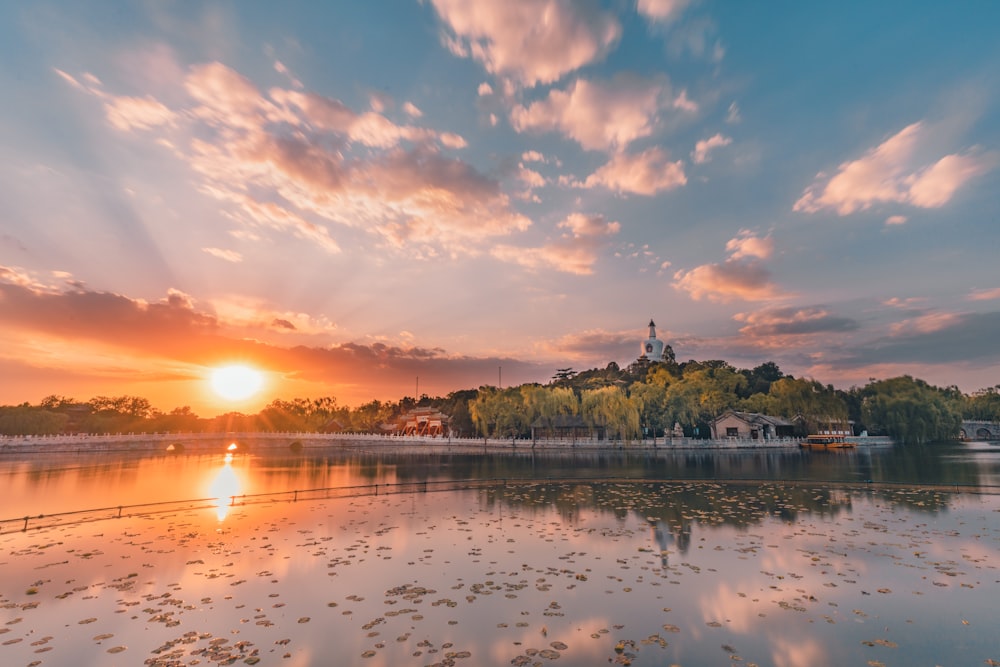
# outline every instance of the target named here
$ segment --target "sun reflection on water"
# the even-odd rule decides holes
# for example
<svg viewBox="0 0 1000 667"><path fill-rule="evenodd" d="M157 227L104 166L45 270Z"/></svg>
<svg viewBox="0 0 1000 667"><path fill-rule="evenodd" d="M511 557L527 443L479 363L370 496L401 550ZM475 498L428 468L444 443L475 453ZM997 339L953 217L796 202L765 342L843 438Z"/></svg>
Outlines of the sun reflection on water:
<svg viewBox="0 0 1000 667"><path fill-rule="evenodd" d="M228 452L225 456L224 465L215 475L208 488L209 494L215 500L217 519L222 522L228 514L233 497L241 494L243 486L239 476L232 466L233 452Z"/></svg>

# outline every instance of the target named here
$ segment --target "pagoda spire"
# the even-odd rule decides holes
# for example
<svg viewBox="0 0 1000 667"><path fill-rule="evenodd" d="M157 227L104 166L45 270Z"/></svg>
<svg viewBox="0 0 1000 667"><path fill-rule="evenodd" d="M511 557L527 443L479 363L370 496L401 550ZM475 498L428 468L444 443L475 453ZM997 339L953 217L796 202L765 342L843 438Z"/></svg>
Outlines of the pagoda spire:
<svg viewBox="0 0 1000 667"><path fill-rule="evenodd" d="M655 339L656 337L655 326L655 322L651 319L649 323L649 338L651 339Z"/></svg>

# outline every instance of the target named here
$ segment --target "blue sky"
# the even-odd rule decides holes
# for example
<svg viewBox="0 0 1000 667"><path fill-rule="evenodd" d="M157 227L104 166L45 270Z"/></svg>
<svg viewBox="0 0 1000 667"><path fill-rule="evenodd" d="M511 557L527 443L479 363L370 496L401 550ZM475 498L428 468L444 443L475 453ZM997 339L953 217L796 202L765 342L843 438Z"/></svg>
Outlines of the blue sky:
<svg viewBox="0 0 1000 667"><path fill-rule="evenodd" d="M36 400L49 393L147 395L165 409L182 404L216 408L200 388L213 367L233 360L267 371L270 397L335 395L347 404L413 393L415 377L430 395L497 382L547 381L556 367L588 368L635 359L650 316L681 360L721 358L746 368L774 359L784 371L844 387L905 373L968 391L1000 383L1000 264L997 259L1000 156L1000 7L993 2L745 3L651 0L612 2L402 0L366 3L162 2L111 3L27 2L0 5L0 207L0 373L0 401Z"/></svg>

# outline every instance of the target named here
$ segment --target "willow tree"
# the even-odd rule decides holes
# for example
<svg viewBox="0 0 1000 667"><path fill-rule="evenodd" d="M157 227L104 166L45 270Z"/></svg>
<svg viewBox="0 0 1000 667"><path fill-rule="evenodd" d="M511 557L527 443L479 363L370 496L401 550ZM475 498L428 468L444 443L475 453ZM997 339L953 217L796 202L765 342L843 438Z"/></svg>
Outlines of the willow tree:
<svg viewBox="0 0 1000 667"><path fill-rule="evenodd" d="M867 427L874 433L883 433L903 443L914 443L919 444L939 440L955 439L961 426L961 405L947 392L908 375L871 383L862 389L862 416Z"/></svg>
<svg viewBox="0 0 1000 667"><path fill-rule="evenodd" d="M584 391L581 397L581 410L584 421L592 427L604 428L609 436L613 436L629 442L641 434L639 412L636 402L632 401L621 388L610 386L596 389Z"/></svg>
<svg viewBox="0 0 1000 667"><path fill-rule="evenodd" d="M825 386L814 380L784 377L772 383L768 396L769 414L788 418L801 417L805 424L806 430L814 432L820 424L848 424L848 405L832 386Z"/></svg>
<svg viewBox="0 0 1000 667"><path fill-rule="evenodd" d="M580 408L580 401L570 387L530 385L522 385L520 389L524 410L524 420L529 427L540 418L551 431L554 420L561 416L571 416L579 414Z"/></svg>
<svg viewBox="0 0 1000 667"><path fill-rule="evenodd" d="M687 370L681 379L674 382L666 390L666 405L668 413L673 419L683 424L694 425L700 423L709 423L720 415L724 410L734 407L738 401L737 390L743 387L746 381L744 376L728 366L719 367L697 367Z"/></svg>
<svg viewBox="0 0 1000 667"><path fill-rule="evenodd" d="M510 437L512 441L528 426L523 398L518 388L510 388L503 390L492 387L481 387L477 397L469 403L470 416L485 440L491 435L498 438Z"/></svg>
<svg viewBox="0 0 1000 667"><path fill-rule="evenodd" d="M647 383L635 383L630 387L629 394L631 399L638 409L641 427L652 432L653 440L655 446L657 431L666 431L671 425L667 409L667 389L664 385L646 382Z"/></svg>

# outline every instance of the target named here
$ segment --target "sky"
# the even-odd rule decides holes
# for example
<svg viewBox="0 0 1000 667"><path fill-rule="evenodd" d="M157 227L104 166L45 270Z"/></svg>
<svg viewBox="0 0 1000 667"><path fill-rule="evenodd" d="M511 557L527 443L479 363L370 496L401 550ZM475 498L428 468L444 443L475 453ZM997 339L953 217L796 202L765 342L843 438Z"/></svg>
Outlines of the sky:
<svg viewBox="0 0 1000 667"><path fill-rule="evenodd" d="M719 2L691 0L374 0L370 2L0 2L0 403L37 402L45 396L140 395L165 412L187 404L204 417L229 409L255 411L274 398L335 396L342 406L491 385L548 382L557 368L590 369L635 360L652 318L679 361L723 359L742 369L774 360L784 372L844 388L905 374L971 392L1000 382L1000 2ZM243 363L264 372L264 390L238 405L212 393L207 380L215 367Z"/></svg>

